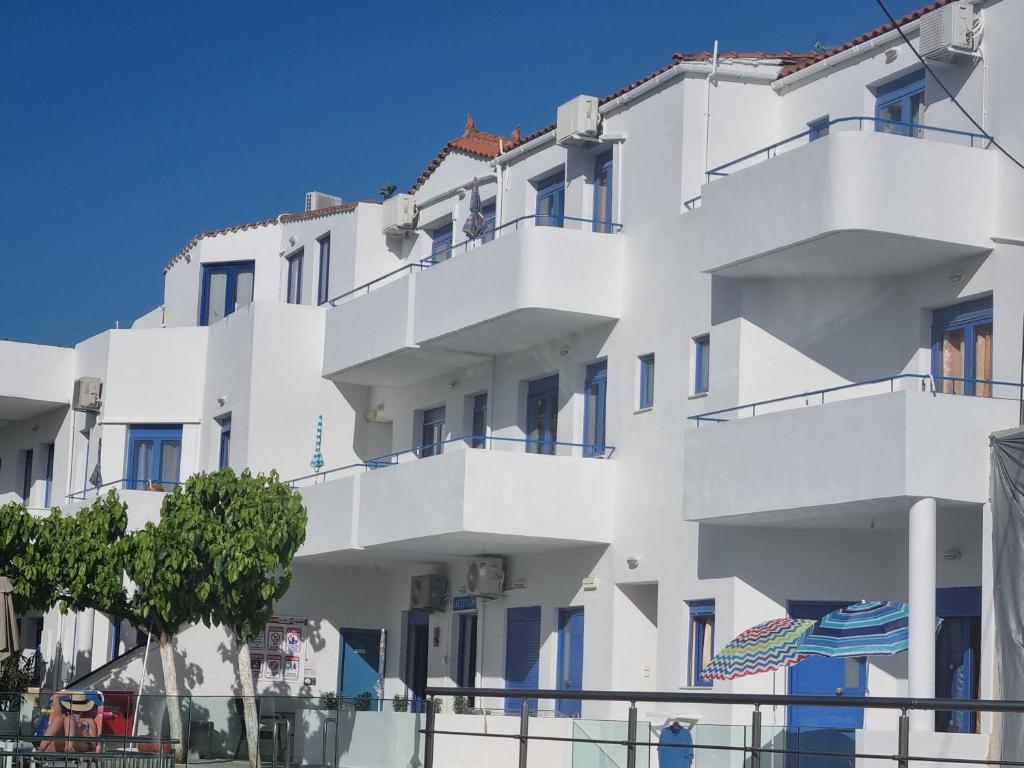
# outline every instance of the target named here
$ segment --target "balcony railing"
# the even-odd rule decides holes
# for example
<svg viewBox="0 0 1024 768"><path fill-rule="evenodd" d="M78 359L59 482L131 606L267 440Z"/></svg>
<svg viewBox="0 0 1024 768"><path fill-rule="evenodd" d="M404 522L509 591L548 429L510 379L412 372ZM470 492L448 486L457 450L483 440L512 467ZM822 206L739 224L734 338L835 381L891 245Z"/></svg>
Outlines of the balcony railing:
<svg viewBox="0 0 1024 768"><path fill-rule="evenodd" d="M85 501L90 498L97 498L106 490L114 489L144 491L168 492L185 481L178 480L166 480L122 478L67 494L66 499L70 501Z"/></svg>
<svg viewBox="0 0 1024 768"><path fill-rule="evenodd" d="M1012 382L995 380L906 373L798 393L729 407L690 416L688 420L697 422L698 427L703 423L717 423L758 415L758 408L762 413L793 409L801 406L822 405L829 401L828 396L842 392L842 396L834 397L831 402L906 389L905 383L912 383L913 389L934 394L964 395L967 387L976 389L980 386L987 390L987 394L971 394L965 395L1000 399L1020 399L1024 393L1024 385L1020 382Z"/></svg>
<svg viewBox="0 0 1024 768"><path fill-rule="evenodd" d="M723 164L710 169L705 173L707 182L771 158L781 151L787 151L798 145L826 138L822 131L845 130L869 130L927 139L930 133L938 134L972 147L988 148L992 138L984 134L909 122L897 121L867 116L848 116L831 119L824 125L817 125L813 128L788 137ZM696 199L687 202L694 203Z"/></svg>
<svg viewBox="0 0 1024 768"><path fill-rule="evenodd" d="M343 293L329 300L330 306L336 306L349 298L367 293L389 282L406 272L410 273L423 270L480 247L507 233L516 231L529 225L544 227L581 230L588 225L594 233L613 234L620 232L623 225L620 223L596 219L587 219L562 215L556 216L548 214L532 214L517 218L487 231L482 236L475 239L468 239L445 248L427 258L412 262Z"/></svg>
<svg viewBox="0 0 1024 768"><path fill-rule="evenodd" d="M336 467L286 480L293 488L326 482L345 473L352 473L361 470L376 470L396 465L408 460L426 458L444 453L445 446L456 445L467 450L492 449L497 445L522 445L528 453L547 455L578 455L585 458L608 459L614 454L615 446L605 443L597 444L498 436L476 435L471 434L422 445L375 457L359 462Z"/></svg>

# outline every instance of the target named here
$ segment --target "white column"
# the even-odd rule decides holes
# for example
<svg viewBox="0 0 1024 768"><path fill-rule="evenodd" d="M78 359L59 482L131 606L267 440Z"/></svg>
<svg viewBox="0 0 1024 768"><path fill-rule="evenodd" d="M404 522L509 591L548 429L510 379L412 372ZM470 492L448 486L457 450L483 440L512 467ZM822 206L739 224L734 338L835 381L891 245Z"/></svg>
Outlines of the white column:
<svg viewBox="0 0 1024 768"><path fill-rule="evenodd" d="M935 643L936 583L936 501L927 497L915 503L909 511L909 652L908 667L909 697L914 698L933 698L935 691ZM929 711L914 711L911 715L911 729L918 731L932 731L934 726L934 714Z"/></svg>
<svg viewBox="0 0 1024 768"><path fill-rule="evenodd" d="M86 609L78 614L74 666L75 678L79 677L90 672L96 666L93 659L93 645L95 625L95 609Z"/></svg>

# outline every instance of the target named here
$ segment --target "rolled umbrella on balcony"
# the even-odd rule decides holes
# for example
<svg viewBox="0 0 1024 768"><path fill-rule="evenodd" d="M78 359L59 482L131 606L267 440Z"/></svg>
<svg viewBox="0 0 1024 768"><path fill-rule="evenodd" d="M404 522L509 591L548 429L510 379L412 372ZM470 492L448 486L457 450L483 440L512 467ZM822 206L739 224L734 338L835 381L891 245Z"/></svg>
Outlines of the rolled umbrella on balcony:
<svg viewBox="0 0 1024 768"><path fill-rule="evenodd" d="M487 227L487 223L482 211L482 205L479 190L479 185L475 176L470 189L471 194L470 198L469 213L463 225L462 230L470 240L475 240L483 235L486 231Z"/></svg>
<svg viewBox="0 0 1024 768"><path fill-rule="evenodd" d="M322 426L323 422L322 415L319 415L317 422L315 440L315 449L310 464L316 473L319 473L325 463L321 452L322 438Z"/></svg>
<svg viewBox="0 0 1024 768"><path fill-rule="evenodd" d="M745 630L723 648L709 663L702 673L702 677L708 680L729 680L775 670L793 665L807 658L810 654L800 649L804 639L816 623L809 619L795 619L786 617L767 621Z"/></svg>
<svg viewBox="0 0 1024 768"><path fill-rule="evenodd" d="M898 602L863 601L832 612L817 621L802 643L800 650L805 653L835 658L856 657L879 655L893 655L907 650L909 645L909 610L906 604ZM936 632L941 624L941 619L936 618Z"/></svg>
<svg viewBox="0 0 1024 768"><path fill-rule="evenodd" d="M14 608L13 589L11 582L6 576L0 576L0 662L20 652L22 648L17 627L17 619Z"/></svg>

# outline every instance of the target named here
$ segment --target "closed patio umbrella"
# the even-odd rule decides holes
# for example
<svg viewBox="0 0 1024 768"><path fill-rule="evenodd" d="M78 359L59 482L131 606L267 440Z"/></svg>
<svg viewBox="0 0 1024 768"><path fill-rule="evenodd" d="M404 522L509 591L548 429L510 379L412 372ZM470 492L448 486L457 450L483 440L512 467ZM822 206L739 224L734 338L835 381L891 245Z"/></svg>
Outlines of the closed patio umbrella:
<svg viewBox="0 0 1024 768"><path fill-rule="evenodd" d="M0 662L22 651L17 625L17 621L14 609L13 588L9 578L0 575Z"/></svg>
<svg viewBox="0 0 1024 768"><path fill-rule="evenodd" d="M744 631L724 647L709 663L701 676L708 680L729 680L791 666L805 659L809 654L800 649L801 644L816 622L808 619L787 618L774 619L757 625Z"/></svg>
<svg viewBox="0 0 1024 768"><path fill-rule="evenodd" d="M486 233L487 223L482 211L482 205L480 197L478 181L474 176L471 188L471 192L469 208L469 213L462 228L463 231L470 240L475 240Z"/></svg>
<svg viewBox="0 0 1024 768"><path fill-rule="evenodd" d="M323 419L321 414L317 421L315 443L315 449L310 464L316 473L319 473L325 463L321 450L322 442L322 431Z"/></svg>
<svg viewBox="0 0 1024 768"><path fill-rule="evenodd" d="M806 653L838 658L877 655L893 655L907 650L909 643L909 612L906 604L898 602L863 601L829 613L817 622L802 643L800 650ZM941 624L941 619L936 618L936 632Z"/></svg>

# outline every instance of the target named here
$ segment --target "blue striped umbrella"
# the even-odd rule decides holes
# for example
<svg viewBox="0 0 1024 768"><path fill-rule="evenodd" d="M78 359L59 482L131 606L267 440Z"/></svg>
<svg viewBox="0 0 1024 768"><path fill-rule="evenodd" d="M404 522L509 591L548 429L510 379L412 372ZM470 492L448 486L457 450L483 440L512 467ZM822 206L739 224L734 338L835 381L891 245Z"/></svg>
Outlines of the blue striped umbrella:
<svg viewBox="0 0 1024 768"><path fill-rule="evenodd" d="M319 473L325 463L321 452L322 436L322 415L320 415L317 422L315 444L315 450L310 463L315 472Z"/></svg>
<svg viewBox="0 0 1024 768"><path fill-rule="evenodd" d="M806 637L800 647L801 652L835 658L877 655L893 655L907 650L909 643L909 612L906 604L897 602L864 601L832 612L820 619ZM941 623L941 619L936 619L936 632Z"/></svg>

